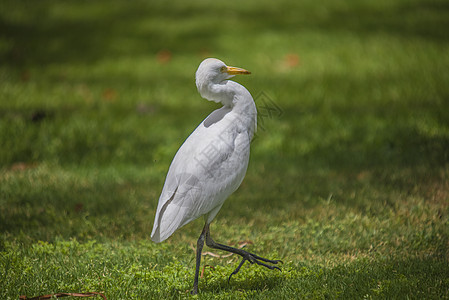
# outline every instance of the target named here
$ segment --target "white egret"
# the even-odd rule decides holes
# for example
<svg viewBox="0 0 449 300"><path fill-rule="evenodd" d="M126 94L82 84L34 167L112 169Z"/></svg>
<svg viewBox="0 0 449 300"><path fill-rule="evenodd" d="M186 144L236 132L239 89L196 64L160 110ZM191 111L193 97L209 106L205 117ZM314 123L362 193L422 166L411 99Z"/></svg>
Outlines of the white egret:
<svg viewBox="0 0 449 300"><path fill-rule="evenodd" d="M174 231L201 216L205 217L205 225L197 242L196 259L196 269L192 294L198 294L198 279L202 249L205 241L207 246L237 254L243 258L241 262L231 275L229 279L240 270L245 261L258 264L271 269L281 269L270 264L276 264L281 261L266 259L246 251L214 242L210 236L210 224L217 214L227 197L239 187L245 175L248 165L250 150L250 143L256 129L257 113L255 104L251 95L245 87L229 79L238 74L251 74L247 70L239 68L226 66L222 61L212 58L207 58L201 63L196 73L196 85L201 97L224 105L212 112L195 130L185 141L176 154L170 166L162 192L159 199L151 239L155 242L161 242L168 238Z"/></svg>

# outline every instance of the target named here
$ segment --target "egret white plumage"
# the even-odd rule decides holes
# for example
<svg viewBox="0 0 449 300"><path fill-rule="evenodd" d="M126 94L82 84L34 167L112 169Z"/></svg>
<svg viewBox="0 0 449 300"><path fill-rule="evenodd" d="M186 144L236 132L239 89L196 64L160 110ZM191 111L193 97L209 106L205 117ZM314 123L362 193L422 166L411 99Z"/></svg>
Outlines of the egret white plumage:
<svg viewBox="0 0 449 300"><path fill-rule="evenodd" d="M239 187L246 173L249 160L250 144L257 126L257 113L255 104L251 95L245 87L228 79L239 74L251 74L247 70L239 68L226 66L222 61L212 58L208 58L201 63L196 73L196 85L201 97L224 105L220 108L214 111L199 125L185 141L176 154L170 166L162 192L159 199L151 239L155 242L161 242L168 238L174 231L201 216L205 217L205 225L197 242L196 263L196 268L192 293L196 294L198 290L198 279L202 249L205 241L207 246L240 255L243 259L231 275L229 279L240 270L245 261L258 264L271 269L280 269L272 265L281 262L277 260L269 260L246 251L214 242L210 236L210 224L219 211L227 197Z"/></svg>

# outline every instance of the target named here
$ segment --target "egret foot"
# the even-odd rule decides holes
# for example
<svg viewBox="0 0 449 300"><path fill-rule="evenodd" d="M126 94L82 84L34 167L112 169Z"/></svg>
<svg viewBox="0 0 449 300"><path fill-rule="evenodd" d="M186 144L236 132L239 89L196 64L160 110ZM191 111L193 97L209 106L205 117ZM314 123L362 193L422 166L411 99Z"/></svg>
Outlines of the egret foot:
<svg viewBox="0 0 449 300"><path fill-rule="evenodd" d="M278 267L269 264L277 264L283 262L280 260L272 260L264 258L244 250L232 247L217 243L210 237L209 223L206 223L200 236L197 242L196 265L196 269L193 289L190 294L195 295L198 293L198 285L200 265L201 257L201 252L205 241L208 247L225 251L233 253L239 255L243 258L238 266L231 274L228 279L228 283L232 276L238 273L245 262L248 261L252 264L256 263L257 264L265 267L272 270L276 269L280 271L282 270Z"/></svg>
<svg viewBox="0 0 449 300"><path fill-rule="evenodd" d="M209 247L229 252L240 255L243 259L235 270L231 274L228 279L228 283L232 276L238 273L245 262L248 261L252 264L256 263L257 264L265 267L272 270L275 269L281 270L279 267L268 264L278 264L282 260L272 260L264 258L244 250L217 243L210 237L209 225L207 223L204 230L206 237L205 236L206 245Z"/></svg>
<svg viewBox="0 0 449 300"><path fill-rule="evenodd" d="M242 260L238 266L230 275L228 279L228 284L231 279L232 276L238 273L245 262L245 261L249 261L251 264L255 263L257 264L265 267L272 270L275 269L282 271L279 267L266 264L266 263L261 262L261 260L268 263L275 264L282 263L282 261L280 260L271 260L263 258L251 253L244 251L248 254L244 256Z"/></svg>

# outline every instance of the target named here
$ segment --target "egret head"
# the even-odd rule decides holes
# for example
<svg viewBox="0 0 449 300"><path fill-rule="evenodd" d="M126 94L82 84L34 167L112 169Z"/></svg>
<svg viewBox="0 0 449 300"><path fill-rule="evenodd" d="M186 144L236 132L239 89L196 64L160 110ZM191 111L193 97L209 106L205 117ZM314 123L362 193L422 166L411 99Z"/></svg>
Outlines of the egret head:
<svg viewBox="0 0 449 300"><path fill-rule="evenodd" d="M217 101L219 99L211 99L209 95L212 88L211 85L224 83L227 80L239 74L251 74L250 72L244 69L240 68L227 66L225 63L218 59L212 58L207 58L201 62L196 73L196 85L201 95L208 100Z"/></svg>

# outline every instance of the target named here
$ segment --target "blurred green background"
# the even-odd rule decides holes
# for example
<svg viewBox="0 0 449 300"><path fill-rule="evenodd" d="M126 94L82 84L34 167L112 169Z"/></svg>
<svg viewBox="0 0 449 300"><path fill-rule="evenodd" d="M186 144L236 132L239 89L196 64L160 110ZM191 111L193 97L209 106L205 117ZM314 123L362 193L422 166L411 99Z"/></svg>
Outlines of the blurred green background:
<svg viewBox="0 0 449 300"><path fill-rule="evenodd" d="M110 299L186 297L193 281L194 245L202 227L202 219L186 226L161 245L148 242L157 202L171 159L190 132L218 105L201 99L193 82L197 65L206 57L216 57L231 65L249 69L253 75L235 78L254 95L259 111L259 130L253 143L248 173L240 189L227 201L211 227L215 240L233 245L249 240L248 251L284 260L283 272L270 272L248 265L227 285L227 277L237 265L238 258L222 259L205 256L205 263L216 267L206 271L199 284L204 297L299 298L448 298L449 282L449 29L449 4L446 0L316 1L87 1L0 1L0 274L1 298L12 299L21 294L34 295L55 292L104 291Z"/></svg>

